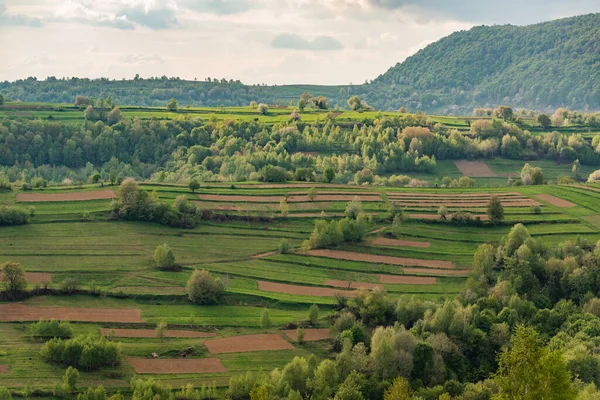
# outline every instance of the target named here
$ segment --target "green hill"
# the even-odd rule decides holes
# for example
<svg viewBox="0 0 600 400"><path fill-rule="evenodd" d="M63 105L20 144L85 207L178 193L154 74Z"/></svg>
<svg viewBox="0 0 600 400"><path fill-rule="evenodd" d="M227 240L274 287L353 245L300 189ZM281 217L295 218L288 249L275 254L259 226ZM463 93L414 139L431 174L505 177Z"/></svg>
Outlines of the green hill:
<svg viewBox="0 0 600 400"><path fill-rule="evenodd" d="M433 95L437 103L454 104L493 104L504 103L526 107L537 108L564 106L596 109L600 108L600 13L581 16L526 26L480 26L467 31L456 32L428 46L403 62L398 64L376 79L377 83L390 84L409 88L422 97L425 92Z"/></svg>

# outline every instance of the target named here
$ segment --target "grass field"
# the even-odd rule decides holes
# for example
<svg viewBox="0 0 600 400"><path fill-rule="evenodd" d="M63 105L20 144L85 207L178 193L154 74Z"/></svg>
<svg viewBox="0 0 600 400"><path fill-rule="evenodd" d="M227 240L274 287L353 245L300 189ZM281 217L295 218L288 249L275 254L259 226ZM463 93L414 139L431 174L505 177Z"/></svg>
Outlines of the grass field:
<svg viewBox="0 0 600 400"><path fill-rule="evenodd" d="M139 310L141 322L73 323L76 333L98 335L101 328L138 328L153 329L158 322L165 322L173 329L191 329L215 333L217 338L259 333L284 334L279 330L291 324L307 323L309 305L318 304L320 309L319 327L327 327L337 299L318 295L281 293L260 290L258 281L291 285L309 293L312 289L333 288L331 281L380 285L392 300L406 295L433 300L452 298L463 289L466 275L446 276L444 270L426 267L416 268L379 262L344 260L304 254L297 250L304 239L308 238L320 213L344 213L347 200L310 201L306 200L290 203L290 215L297 214L297 218L282 218L277 203L252 203L245 201L226 201L226 196L273 196L277 198L307 190L282 186L264 188L251 184L204 185L197 193L191 193L185 186L142 184L143 189L156 192L161 200L172 203L180 194L217 214L233 216L262 214L265 222L247 222L239 220L204 220L193 229L186 230L145 223L108 220L111 200L17 203L18 190L0 194L0 203L35 207L35 214L28 225L0 228L0 259L19 262L27 272L51 273L50 287L58 288L66 278L75 278L82 289L95 286L101 295L39 296L26 299L23 304L33 307L66 307ZM582 236L591 243L600 239L600 192L585 186L555 186L452 189L341 188L333 186L317 189L332 196L357 192L382 196L416 199L415 205L406 206L408 213L435 214L437 207L417 201L434 198L449 202L471 196L482 198L492 193L539 202L542 214L533 214L530 206L506 207L506 225L460 226L412 217L402 224L399 240L426 242L428 247L374 244L373 239L385 236L389 224L381 220L387 213L384 200L363 203L363 209L375 218L365 241L352 245L346 244L337 249L362 255L454 263L454 273L468 269L478 245L488 242L497 243L510 231L512 223L523 222L534 237L542 238L551 245ZM298 344L283 336L294 347L287 350L210 354L202 338L119 338L125 357L148 358L153 351L165 359L177 358L183 349L192 348L195 358L217 357L228 372L194 374L148 374L174 386L189 382L198 384L215 382L224 387L233 373L281 367L297 355L327 357L330 344L326 341ZM9 365L8 373L0 374L0 386L48 388L62 376L65 368L43 363L38 353L42 343L31 340L27 334L28 322L1 322L0 327L0 363ZM193 269L206 269L226 281L226 300L219 306L198 306L187 302L185 285ZM100 382L113 390L126 390L135 371L125 359L119 366L92 372L82 372L82 387ZM179 272L160 271L154 266L153 251L162 242L170 245L183 269ZM384 284L380 275L395 277L434 277L435 284ZM518 172L521 162L490 160L487 165L497 174ZM49 188L27 192L42 194L94 191L100 188L91 185L77 188ZM542 193L575 203L573 207L559 207L535 198ZM563 173L562 167L540 162L550 179ZM278 243L285 237L293 248L290 254L277 254ZM273 328L260 329L260 317L266 307ZM461 176L450 161L442 161L448 175ZM485 214L485 208L466 205L454 208ZM212 201L200 201L199 195L221 195ZM238 207L232 210L218 209L223 205Z"/></svg>

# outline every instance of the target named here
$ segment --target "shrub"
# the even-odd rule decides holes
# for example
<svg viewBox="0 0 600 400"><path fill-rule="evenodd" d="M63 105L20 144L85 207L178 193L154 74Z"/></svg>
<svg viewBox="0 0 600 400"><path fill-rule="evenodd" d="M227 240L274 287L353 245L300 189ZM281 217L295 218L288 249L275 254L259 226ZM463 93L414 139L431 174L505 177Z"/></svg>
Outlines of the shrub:
<svg viewBox="0 0 600 400"><path fill-rule="evenodd" d="M192 179L189 184L188 186L189 188L193 193L200 188L200 184L199 183L196 179Z"/></svg>
<svg viewBox="0 0 600 400"><path fill-rule="evenodd" d="M260 324L261 328L266 329L271 327L271 323L269 315L268 309L264 308L261 314L260 320Z"/></svg>
<svg viewBox="0 0 600 400"><path fill-rule="evenodd" d="M175 257L170 247L165 243L163 245L159 245L155 250L154 255L154 260L157 265L158 269L165 269L169 270L175 268Z"/></svg>
<svg viewBox="0 0 600 400"><path fill-rule="evenodd" d="M224 291L224 285L220 278L213 278L209 272L204 270L195 270L187 283L188 298L194 303L199 304L212 304L217 303Z"/></svg>
<svg viewBox="0 0 600 400"><path fill-rule="evenodd" d="M28 213L23 209L19 207L9 206L0 206L0 226L10 226L27 224L28 220Z"/></svg>
<svg viewBox="0 0 600 400"><path fill-rule="evenodd" d="M305 334L303 329L300 327L298 327L296 331L296 339L297 343L301 343L300 344L304 342L304 338Z"/></svg>
<svg viewBox="0 0 600 400"><path fill-rule="evenodd" d="M567 185L575 183L575 180L572 178L568 176L559 176L557 183L560 185Z"/></svg>
<svg viewBox="0 0 600 400"><path fill-rule="evenodd" d="M61 284L61 288L63 292L70 294L72 294L77 291L78 287L78 283L76 279L74 278L66 278Z"/></svg>
<svg viewBox="0 0 600 400"><path fill-rule="evenodd" d="M289 251L290 247L289 242L287 239L283 238L279 243L278 250L280 254L285 254L289 253Z"/></svg>
<svg viewBox="0 0 600 400"><path fill-rule="evenodd" d="M590 183L594 183L600 181L600 170L596 170L589 175L587 182Z"/></svg>
<svg viewBox="0 0 600 400"><path fill-rule="evenodd" d="M257 106L257 110L259 114L264 115L268 114L269 110L269 108L267 104L262 103Z"/></svg>
<svg viewBox="0 0 600 400"><path fill-rule="evenodd" d="M73 337L73 329L68 321L61 321L53 320L47 321L41 320L30 326L30 330L32 337L41 338L69 338Z"/></svg>
<svg viewBox="0 0 600 400"><path fill-rule="evenodd" d="M309 320L311 324L312 325L316 325L317 321L318 323L319 313L319 309L317 305L315 304L313 304L309 309Z"/></svg>
<svg viewBox="0 0 600 400"><path fill-rule="evenodd" d="M501 203L497 196L492 195L488 203L487 212L489 219L492 224L497 224L503 221L504 217L504 208Z"/></svg>
<svg viewBox="0 0 600 400"><path fill-rule="evenodd" d="M267 182L286 182L289 178L288 172L283 168L281 167L268 165L261 170L261 180Z"/></svg>
<svg viewBox="0 0 600 400"><path fill-rule="evenodd" d="M55 338L45 343L40 350L40 354L45 361L58 364L67 365L74 367L80 367L89 370L95 369L107 366L114 366L120 362L121 348L120 344L112 342L103 337L80 336L72 339L66 339Z"/></svg>
<svg viewBox="0 0 600 400"><path fill-rule="evenodd" d="M542 210L540 206L538 205L534 206L532 206L531 209L532 214L537 215L541 214L542 212Z"/></svg>

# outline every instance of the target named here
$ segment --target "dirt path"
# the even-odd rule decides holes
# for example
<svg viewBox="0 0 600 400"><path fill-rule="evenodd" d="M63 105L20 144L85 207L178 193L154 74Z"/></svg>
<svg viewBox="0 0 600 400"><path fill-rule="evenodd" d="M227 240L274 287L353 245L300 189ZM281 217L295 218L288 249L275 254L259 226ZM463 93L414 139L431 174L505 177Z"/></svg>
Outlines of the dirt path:
<svg viewBox="0 0 600 400"><path fill-rule="evenodd" d="M190 359L157 359L135 358L126 358L138 374L174 374L220 373L227 372L227 370L218 358Z"/></svg>
<svg viewBox="0 0 600 400"><path fill-rule="evenodd" d="M101 328L100 331L103 336L108 336L112 330L114 333L114 337L133 338L156 338L156 331L151 329L117 329ZM201 332L185 330L170 330L168 329L165 334L165 337L174 338L206 338L215 337L216 333Z"/></svg>
<svg viewBox="0 0 600 400"><path fill-rule="evenodd" d="M281 350L291 350L295 348L278 334L257 334L255 335L251 335L235 336L226 338L210 340L203 342L212 354L230 353L247 352Z"/></svg>
<svg viewBox="0 0 600 400"><path fill-rule="evenodd" d="M436 260L429 260L388 256L337 250L312 250L307 253L312 256L331 258L352 261L360 261L374 263L387 264L405 266L413 266L418 267L451 269L455 267L454 263L450 261Z"/></svg>
<svg viewBox="0 0 600 400"><path fill-rule="evenodd" d="M16 196L16 202L52 202L75 201L84 201L106 199L113 199L117 197L114 191L107 189L108 190L89 191L62 193L21 193Z"/></svg>
<svg viewBox="0 0 600 400"><path fill-rule="evenodd" d="M549 194L541 194L533 196L540 200L548 203L554 206L561 208L575 207L577 205L576 204Z"/></svg>
<svg viewBox="0 0 600 400"><path fill-rule="evenodd" d="M269 251L271 252L267 252L253 255L253 256L250 257L254 259L268 257L276 254L276 252L274 251Z"/></svg>
<svg viewBox="0 0 600 400"><path fill-rule="evenodd" d="M426 248L430 247L430 243L428 242L411 241L405 240L392 239L388 238L379 237L372 241L373 245L386 246L396 246L407 247Z"/></svg>
<svg viewBox="0 0 600 400"><path fill-rule="evenodd" d="M332 338L329 328L313 328L311 329L303 329L304 335L304 341L315 341L326 340ZM283 330L282 332L292 340L296 342L297 336L297 330Z"/></svg>
<svg viewBox="0 0 600 400"><path fill-rule="evenodd" d="M90 322L116 322L133 323L144 322L139 309L116 309L88 308L45 307L28 306L21 303L13 303L9 304L0 304L0 321L6 322L11 321L36 321L40 319L48 320L53 319L67 321Z"/></svg>
<svg viewBox="0 0 600 400"><path fill-rule="evenodd" d="M356 296L356 292L322 287L305 286L270 282L258 280L258 289L262 291L278 293L282 293L296 295L327 297L334 297L341 294L347 297L352 297Z"/></svg>

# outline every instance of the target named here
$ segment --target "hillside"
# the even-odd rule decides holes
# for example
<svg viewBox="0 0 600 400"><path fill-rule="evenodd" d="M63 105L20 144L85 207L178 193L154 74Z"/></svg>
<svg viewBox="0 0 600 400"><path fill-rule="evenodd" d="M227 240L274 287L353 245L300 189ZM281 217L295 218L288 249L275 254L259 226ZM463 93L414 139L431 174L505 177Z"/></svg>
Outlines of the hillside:
<svg viewBox="0 0 600 400"><path fill-rule="evenodd" d="M467 31L457 32L430 45L405 61L398 64L376 79L376 83L393 84L409 87L421 95L425 92L439 96L444 103L453 102L464 103L470 100L476 104L494 104L503 103L541 109L546 106L565 106L596 109L600 107L600 13L581 16L521 27L508 25L502 26L480 26ZM464 92L464 101L451 96L459 90Z"/></svg>

